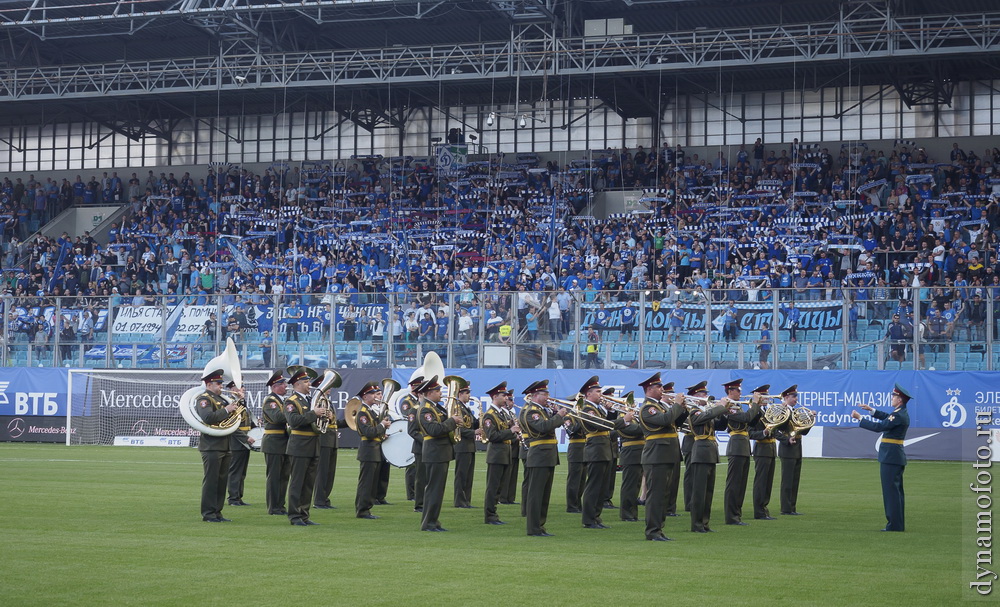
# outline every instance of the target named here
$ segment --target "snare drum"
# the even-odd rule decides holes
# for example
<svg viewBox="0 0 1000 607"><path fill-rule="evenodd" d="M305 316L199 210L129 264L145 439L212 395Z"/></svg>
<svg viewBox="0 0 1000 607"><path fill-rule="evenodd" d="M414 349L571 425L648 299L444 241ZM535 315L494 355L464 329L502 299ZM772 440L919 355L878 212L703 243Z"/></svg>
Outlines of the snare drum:
<svg viewBox="0 0 1000 607"><path fill-rule="evenodd" d="M256 451L260 451L262 448L262 443L264 436L264 428L259 426L253 428L247 432L247 436L254 439L254 443L248 443L251 450Z"/></svg>
<svg viewBox="0 0 1000 607"><path fill-rule="evenodd" d="M392 465L403 469L413 463L415 458L412 452L413 440L407 432L407 428L408 424L407 420L395 420L386 430L386 437L382 444L382 451L385 458Z"/></svg>

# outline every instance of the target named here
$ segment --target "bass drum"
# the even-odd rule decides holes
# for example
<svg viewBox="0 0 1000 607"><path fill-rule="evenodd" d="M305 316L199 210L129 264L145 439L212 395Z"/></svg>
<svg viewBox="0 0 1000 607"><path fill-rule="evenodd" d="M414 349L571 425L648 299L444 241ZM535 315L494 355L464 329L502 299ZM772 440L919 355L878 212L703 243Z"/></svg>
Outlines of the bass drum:
<svg viewBox="0 0 1000 607"><path fill-rule="evenodd" d="M408 421L404 420L395 420L386 430L386 437L382 444L382 451L385 458L392 465L399 468L404 468L412 464L415 458L412 452L413 440L407 432Z"/></svg>
<svg viewBox="0 0 1000 607"><path fill-rule="evenodd" d="M248 438L254 439L254 443L247 443L252 451L261 451L262 447L262 443L264 436L264 427L257 426L248 431L247 434Z"/></svg>

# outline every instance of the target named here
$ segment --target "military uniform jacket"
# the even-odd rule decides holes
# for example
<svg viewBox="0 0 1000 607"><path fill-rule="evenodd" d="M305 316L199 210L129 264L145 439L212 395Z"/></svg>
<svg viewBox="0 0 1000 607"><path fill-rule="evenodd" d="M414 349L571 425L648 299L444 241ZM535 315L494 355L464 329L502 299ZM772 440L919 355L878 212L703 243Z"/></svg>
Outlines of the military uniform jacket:
<svg viewBox="0 0 1000 607"><path fill-rule="evenodd" d="M564 418L557 414L551 413L546 409L534 403L527 403L521 410L519 421L523 432L528 438L529 446L525 462L525 467L553 467L559 464L558 447L555 432L564 422Z"/></svg>
<svg viewBox="0 0 1000 607"><path fill-rule="evenodd" d="M290 434L286 450L287 455L299 457L318 457L320 448L319 433L312 426L317 420L317 416L310 408L310 404L307 397L293 391L292 395L285 400L284 407L284 414Z"/></svg>
<svg viewBox="0 0 1000 607"><path fill-rule="evenodd" d="M790 434L783 431L778 431L775 436L780 444L778 451L779 458L801 459L802 455L802 442L801 438L809 432L811 428L802 431L796 434L796 439L794 444L789 442Z"/></svg>
<svg viewBox="0 0 1000 607"><path fill-rule="evenodd" d="M368 405L362 405L356 413L356 427L361 441L358 449L357 460L364 462L380 462L382 458L381 444L384 439L386 429L381 423L381 417L374 412Z"/></svg>
<svg viewBox="0 0 1000 607"><path fill-rule="evenodd" d="M283 412L283 400L278 394L270 393L264 400L262 404L264 429L262 452L268 454L285 454L288 440L288 431Z"/></svg>
<svg viewBox="0 0 1000 607"><path fill-rule="evenodd" d="M749 438L755 441L753 451L753 457L765 457L776 458L776 442L774 437L764 433L766 428L763 416L759 416L749 431Z"/></svg>
<svg viewBox="0 0 1000 607"><path fill-rule="evenodd" d="M729 436L730 434L727 450L727 456L737 456L750 457L751 451L749 432L750 425L756 422L757 419L761 414L760 404L755 404L750 406L747 410L737 413L726 414Z"/></svg>
<svg viewBox="0 0 1000 607"><path fill-rule="evenodd" d="M230 441L230 450L249 450L248 433L253 426L248 409L244 409L240 416L239 425L236 431L229 435Z"/></svg>
<svg viewBox="0 0 1000 607"><path fill-rule="evenodd" d="M208 425L216 425L227 419L231 414L224 409L230 403L220 395L216 395L206 390L195 398L195 410L203 422ZM199 451L230 451L230 436L214 436L202 433L198 447Z"/></svg>
<svg viewBox="0 0 1000 607"><path fill-rule="evenodd" d="M687 409L682 405L665 403L654 399L647 398L642 404L639 420L645 439L641 460L643 464L656 464L679 463L681 459L680 443L678 437L677 425L683 422L688 416Z"/></svg>
<svg viewBox="0 0 1000 607"><path fill-rule="evenodd" d="M455 458L451 440L448 435L457 427L455 421L449 417L444 409L435 403L428 401L420 408L418 418L423 437L422 462L427 463L437 463L450 461Z"/></svg>
<svg viewBox="0 0 1000 607"><path fill-rule="evenodd" d="M418 397L408 394L400 400L399 405L401 414L407 419L407 432L413 440L411 452L417 455L421 455L423 450L423 435L418 420L418 414L420 407Z"/></svg>
<svg viewBox="0 0 1000 607"><path fill-rule="evenodd" d="M715 464L719 462L719 456L718 447L715 436L715 423L725 414L726 408L720 404L706 408L702 411L696 411L690 414L689 422L691 425L694 437L690 463L708 463Z"/></svg>
<svg viewBox="0 0 1000 607"><path fill-rule="evenodd" d="M582 423L577 419L571 418L567 418L565 425L569 442L566 453L568 463L585 463L585 455L586 431Z"/></svg>
<svg viewBox="0 0 1000 607"><path fill-rule="evenodd" d="M488 441L486 460L487 464L510 464L511 454L511 446L516 435L510 428L513 424L509 418L495 407L491 407L483 416L482 421L483 434Z"/></svg>
<svg viewBox="0 0 1000 607"><path fill-rule="evenodd" d="M454 444L454 453L474 453L476 450L476 441L475 430L479 428L479 420L474 417L471 411L464 403L461 407L463 422L463 426L460 430L461 439Z"/></svg>
<svg viewBox="0 0 1000 607"><path fill-rule="evenodd" d="M621 438L621 446L619 454L619 463L621 466L632 465L640 465L642 453L644 449L644 435L642 427L634 421L630 424L626 424L623 418L620 417L615 420L615 430Z"/></svg>
<svg viewBox="0 0 1000 607"><path fill-rule="evenodd" d="M876 410L871 414L877 421L865 419L860 420L859 427L883 434L879 449L878 461L882 463L906 466L907 460L902 442L905 438L909 424L909 416L906 408L897 408L891 414ZM888 442L887 439L900 442Z"/></svg>
<svg viewBox="0 0 1000 607"><path fill-rule="evenodd" d="M594 462L611 461L613 457L610 436L610 431L594 423L587 421L581 421L586 431L587 440L583 459L587 462ZM607 414L599 409L597 405L585 400L581 409L590 415L607 419Z"/></svg>

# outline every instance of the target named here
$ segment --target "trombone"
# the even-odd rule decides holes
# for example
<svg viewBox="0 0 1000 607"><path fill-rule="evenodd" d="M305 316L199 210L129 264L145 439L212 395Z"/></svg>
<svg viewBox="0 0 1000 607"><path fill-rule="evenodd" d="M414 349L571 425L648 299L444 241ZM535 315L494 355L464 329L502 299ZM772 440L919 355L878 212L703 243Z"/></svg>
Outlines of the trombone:
<svg viewBox="0 0 1000 607"><path fill-rule="evenodd" d="M605 404L608 408L616 411L622 414L632 413L633 415L638 416L640 412L640 408L635 406L634 391L630 391L621 399L609 396L602 396L602 404Z"/></svg>
<svg viewBox="0 0 1000 607"><path fill-rule="evenodd" d="M567 410L567 415L582 422L587 422L598 426L608 430L614 429L614 422L581 410L580 403L584 398L578 394L578 399L575 401L568 399L565 400L548 397L547 403L553 403Z"/></svg>

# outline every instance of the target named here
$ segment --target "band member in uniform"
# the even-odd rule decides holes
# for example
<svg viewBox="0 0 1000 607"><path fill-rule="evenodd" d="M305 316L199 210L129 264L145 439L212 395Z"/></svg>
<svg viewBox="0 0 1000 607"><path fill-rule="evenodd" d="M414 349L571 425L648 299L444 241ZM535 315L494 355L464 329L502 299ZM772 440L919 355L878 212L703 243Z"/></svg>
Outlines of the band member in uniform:
<svg viewBox="0 0 1000 607"><path fill-rule="evenodd" d="M451 434L463 420L459 415L449 417L446 409L440 405L442 387L436 375L425 381L418 389L423 402L418 414L420 427L424 437L422 458L426 471L427 484L425 488L423 514L421 524L421 531L446 531L440 524L439 519L447 479L449 463L454 457Z"/></svg>
<svg viewBox="0 0 1000 607"><path fill-rule="evenodd" d="M467 386L460 389L457 397L461 407L463 422L461 428L456 431L461 433L461 438L454 445L455 468L454 479L454 508L471 508L471 495L475 470L476 436L476 431L480 426L479 420L474 416L468 405L471 398L471 388Z"/></svg>
<svg viewBox="0 0 1000 607"><path fill-rule="evenodd" d="M893 411L889 413L876 410L864 404L860 407L870 413L874 419L865 419L856 411L852 413L852 418L858 420L861 428L882 433L878 459L880 463L880 474L885 514L887 523L883 531L894 531L903 532L905 528L905 501L903 481L903 475L907 461L904 449L904 442L909 423L907 405L913 396L897 383L894 387L892 398Z"/></svg>
<svg viewBox="0 0 1000 607"><path fill-rule="evenodd" d="M315 370L302 366L288 368L289 380L294 392L285 401L284 414L290 433L286 451L291 460L287 513L291 524L298 526L315 525L320 524L310 520L309 516L320 450L319 441L319 433L314 427L318 420L329 416L329 410L323 407L310 409L310 384L318 375Z"/></svg>
<svg viewBox="0 0 1000 607"><path fill-rule="evenodd" d="M609 440L611 447L611 460L608 473L603 508L608 509L619 509L613 504L613 499L617 477L616 471L619 465L619 438L616 429L612 428L609 432ZM606 419L612 421L616 421L619 416L618 411L610 408ZM614 388L607 388L602 391L602 396L614 396L615 392Z"/></svg>
<svg viewBox="0 0 1000 607"><path fill-rule="evenodd" d="M753 498L754 518L758 520L776 520L770 513L768 507L770 500L773 486L776 451L775 439L766 425L762 415L754 422L749 432L749 438L755 442L753 452L755 471L753 487ZM755 389L753 394L766 394L770 389L770 385L766 384Z"/></svg>
<svg viewBox="0 0 1000 607"><path fill-rule="evenodd" d="M628 522L637 522L639 494L643 476L641 460L645 442L642 428L632 412L615 419L615 429L621 440L618 462L622 470L622 479L620 493L620 520ZM610 474L614 477L614 464Z"/></svg>
<svg viewBox="0 0 1000 607"><path fill-rule="evenodd" d="M527 450L526 444L523 439L512 444L510 452L510 463L504 474L501 484L499 503L507 505L517 505L516 497L521 461L526 458ZM509 390L504 412L511 426L518 424L518 418L514 411L513 390ZM522 504L522 517L524 515Z"/></svg>
<svg viewBox="0 0 1000 607"><path fill-rule="evenodd" d="M704 407L698 407L689 413L689 421L694 437L691 455L691 528L692 532L706 533L712 531L709 525L715 484L716 466L719 461L718 447L715 435L715 424L725 414L726 408L724 404L706 403ZM707 396L707 382L704 381L687 389L689 394L702 397Z"/></svg>
<svg viewBox="0 0 1000 607"><path fill-rule="evenodd" d="M552 537L545 529L555 467L558 463L558 447L555 432L563 423L566 415L566 408L561 408L555 413L547 407L549 393L547 380L539 380L528 386L523 392L527 397L527 401L521 410L519 420L520 427L529 440L525 465L525 476L527 487L522 496L526 519L527 536Z"/></svg>
<svg viewBox="0 0 1000 607"><path fill-rule="evenodd" d="M262 451L265 459L266 485L265 492L268 514L275 515L286 515L285 504L290 471L290 459L286 452L288 439L287 428L283 412L283 398L287 389L287 383L281 370L276 370L267 381L270 392L262 404L264 428L264 436L262 440Z"/></svg>
<svg viewBox="0 0 1000 607"><path fill-rule="evenodd" d="M801 437L808 433L809 429L805 429L801 433L794 435L786 431L779 430L776 434L776 438L779 442L778 454L781 461L781 476L780 497L781 515L801 515L796 508L802 462L802 450ZM784 404L791 409L795 407L798 401L797 384L785 389L781 394Z"/></svg>
<svg viewBox="0 0 1000 607"><path fill-rule="evenodd" d="M243 501L245 479L250 458L251 446L255 440L247 435L249 430L256 426L251 417L249 409L245 408L241 414L237 430L229 435L231 456L228 474L228 505L235 506L246 506L251 505ZM236 385L231 382L228 387L231 391Z"/></svg>
<svg viewBox="0 0 1000 607"><path fill-rule="evenodd" d="M684 510L689 513L691 508L690 503L692 493L691 458L692 448L694 444L694 435L690 428L690 419L687 424L678 427L680 431L683 435L681 447L681 452L684 463L683 483L684 495ZM708 391L704 389L697 393L692 393L689 389L688 396L707 397ZM703 383L707 386L707 381Z"/></svg>
<svg viewBox="0 0 1000 607"><path fill-rule="evenodd" d="M415 461L406 469L405 478L407 498L414 500L414 512L422 512L423 506L424 491L426 484L425 470L422 461L423 439L418 420L418 414L420 406L420 400L417 390L423 382L423 376L415 373L411 378L409 384L409 393L400 400L399 405L400 411L407 421L407 432L413 440L412 451Z"/></svg>
<svg viewBox="0 0 1000 607"><path fill-rule="evenodd" d="M646 539L653 541L669 541L662 531L669 502L669 485L680 465L681 455L676 426L687 418L688 413L685 407L683 394L674 394L672 403L663 402L664 387L661 382L659 372L639 384L646 391L639 419L645 438L641 458L647 486L647 495L645 507Z"/></svg>
<svg viewBox="0 0 1000 607"><path fill-rule="evenodd" d="M761 416L761 395L765 393L758 388L753 393L750 406L746 411L742 411L742 406L733 402L729 402L729 410L726 416L729 438L727 450L728 463L724 499L726 525L749 525L742 521L742 510L749 474L749 464L751 452L748 428ZM727 391L727 398L731 401L740 401L742 379L723 384Z"/></svg>
<svg viewBox="0 0 1000 607"><path fill-rule="evenodd" d="M202 459L204 473L201 496L201 511L204 522L230 522L221 514L225 500L230 459L230 442L228 436L214 436L201 433L198 447ZM231 403L221 396L224 371L220 369L209 373L202 377L206 390L198 396L195 402L197 414L205 424L215 425L227 419L237 408L237 403Z"/></svg>
<svg viewBox="0 0 1000 607"><path fill-rule="evenodd" d="M601 519L601 513L604 509L604 501L607 496L608 476L611 472L611 442L610 433L606 427L584 419L583 426L587 433L587 443L584 449L583 458L587 463L587 479L583 486L583 526L589 529L608 529ZM601 381L595 374L579 389L584 399L581 410L591 416L607 420L608 412L601 403Z"/></svg>
<svg viewBox="0 0 1000 607"><path fill-rule="evenodd" d="M568 465L566 487L566 512L571 513L582 513L582 499L586 475L585 451L586 441L586 431L579 419L568 417L564 423L568 438L568 443L566 455Z"/></svg>
<svg viewBox="0 0 1000 607"><path fill-rule="evenodd" d="M678 517L677 510L677 497L679 492L681 475L681 470L680 459L676 464L671 467L670 476L667 482L666 516L671 517ZM674 389L674 382L665 383L662 390L663 394L672 393ZM682 420L686 420L686 416L687 411L682 402L683 415ZM645 471L644 473L644 495L648 493L648 488L646 488ZM681 421L674 421L675 428L680 425ZM679 399L683 402L683 394ZM678 439L678 449L680 444Z"/></svg>
<svg viewBox="0 0 1000 607"><path fill-rule="evenodd" d="M506 524L498 518L497 507L505 472L510 465L512 445L517 438L520 428L515 421L511 421L506 412L506 404L511 397L505 381L486 391L492 400L492 405L482 417L482 435L488 443L486 459L487 463L487 474L486 491L484 499L484 516L486 524L499 525Z"/></svg>
<svg viewBox="0 0 1000 607"><path fill-rule="evenodd" d="M381 444L385 437L385 433L391 422L375 404L381 397L382 393L380 385L373 382L367 382L357 394L362 403L356 414L356 427L360 440L357 456L360 465L355 504L356 517L366 519L379 519L370 510L376 502L376 497L380 477L379 469L384 465L383 461Z"/></svg>
<svg viewBox="0 0 1000 607"><path fill-rule="evenodd" d="M320 451L317 466L313 502L314 507L318 509L335 509L331 503L330 498L335 478L337 465L339 429L348 427L344 419L335 417L335 411L331 410L328 415L332 416L326 433L319 433ZM324 377L323 373L311 382L311 388L318 389Z"/></svg>

